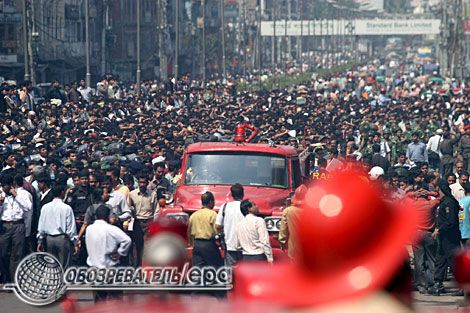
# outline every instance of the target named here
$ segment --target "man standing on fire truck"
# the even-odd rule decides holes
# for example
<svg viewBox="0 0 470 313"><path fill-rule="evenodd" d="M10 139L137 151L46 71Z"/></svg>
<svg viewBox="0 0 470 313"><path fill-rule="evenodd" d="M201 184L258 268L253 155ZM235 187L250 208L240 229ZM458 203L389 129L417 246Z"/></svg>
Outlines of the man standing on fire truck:
<svg viewBox="0 0 470 313"><path fill-rule="evenodd" d="M250 143L255 137L258 133L258 128L248 123L245 117L241 116L239 122L235 128L234 133L234 141L237 142L241 142ZM251 133L250 137L246 138L246 130L250 130L252 132Z"/></svg>

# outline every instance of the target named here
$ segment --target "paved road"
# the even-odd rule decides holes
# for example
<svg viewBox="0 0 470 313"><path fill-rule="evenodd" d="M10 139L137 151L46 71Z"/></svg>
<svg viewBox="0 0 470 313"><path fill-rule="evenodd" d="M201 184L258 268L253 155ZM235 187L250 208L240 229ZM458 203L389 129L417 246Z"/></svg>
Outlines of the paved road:
<svg viewBox="0 0 470 313"><path fill-rule="evenodd" d="M45 307L33 307L23 303L12 293L0 292L0 313L63 313L60 305L56 304ZM445 312L457 312L458 305L463 299L463 297L441 296L420 295L417 291L414 295L416 300L416 307L418 312L429 313L436 309L445 309ZM92 296L91 292L81 292L76 294L78 297L80 307L85 307L93 304ZM383 313L386 313L385 309Z"/></svg>

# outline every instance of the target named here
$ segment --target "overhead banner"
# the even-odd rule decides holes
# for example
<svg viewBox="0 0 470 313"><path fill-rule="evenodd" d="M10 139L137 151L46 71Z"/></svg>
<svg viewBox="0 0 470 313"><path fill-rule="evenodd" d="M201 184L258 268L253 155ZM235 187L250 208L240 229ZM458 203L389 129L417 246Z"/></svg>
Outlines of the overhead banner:
<svg viewBox="0 0 470 313"><path fill-rule="evenodd" d="M434 35L440 33L440 25L441 21L438 19L413 19L409 20L316 20L292 21L280 20L275 23L272 21L265 21L261 22L261 36L274 36L274 29L277 36L326 36L349 35Z"/></svg>

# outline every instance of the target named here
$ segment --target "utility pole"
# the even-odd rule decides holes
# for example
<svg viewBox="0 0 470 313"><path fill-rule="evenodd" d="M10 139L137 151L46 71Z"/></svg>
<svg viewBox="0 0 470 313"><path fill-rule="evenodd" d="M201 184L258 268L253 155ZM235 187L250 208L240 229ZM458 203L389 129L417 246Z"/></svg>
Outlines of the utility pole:
<svg viewBox="0 0 470 313"><path fill-rule="evenodd" d="M30 75L29 63L28 58L28 51L29 43L27 15L27 0L23 0L22 13L22 23L23 37L24 69L24 80L30 80L31 76Z"/></svg>
<svg viewBox="0 0 470 313"><path fill-rule="evenodd" d="M141 57L140 53L141 39L140 35L141 25L141 13L140 4L141 0L136 0L136 13L137 33L137 50L136 48L137 54L136 59L137 63L136 80L136 86L138 94L140 94L141 71Z"/></svg>
<svg viewBox="0 0 470 313"><path fill-rule="evenodd" d="M222 63L222 67L223 79L226 79L226 58L225 39L225 16L224 18L225 11L224 4L224 0L219 0L220 6L221 26L221 33Z"/></svg>
<svg viewBox="0 0 470 313"><path fill-rule="evenodd" d="M262 50L261 33L261 13L262 15L261 6L261 2L260 4L257 8L257 17L258 23L257 32L257 36L256 40L257 44L257 57L256 62L257 60L258 78L259 88L261 91L261 78L262 74L261 63Z"/></svg>
<svg viewBox="0 0 470 313"><path fill-rule="evenodd" d="M301 74L303 71L303 56L302 52L303 48L303 34L304 36L303 29L303 23L302 14L303 4L303 0L298 0L297 5L298 17L300 21L300 38L299 36L297 40L297 44L298 52L297 57L300 61L301 69L300 67Z"/></svg>
<svg viewBox="0 0 470 313"><path fill-rule="evenodd" d="M175 78L177 81L179 74L179 21L180 7L179 9L180 4L180 0L174 0L176 1L175 10L175 58L174 62L175 62L174 66Z"/></svg>
<svg viewBox="0 0 470 313"><path fill-rule="evenodd" d="M272 6L273 26L272 49L272 66L273 84L272 85L273 89L276 85L276 57L277 57L276 53L277 39L276 32L277 12L277 0L273 0Z"/></svg>
<svg viewBox="0 0 470 313"><path fill-rule="evenodd" d="M31 6L29 10L27 10L27 14L29 23L31 23L30 31L28 34L28 42L29 60L30 72L31 82L34 86L36 84L35 77L34 55L33 44L33 34L36 35L35 22L34 23L35 13L34 3L35 2L31 1Z"/></svg>
<svg viewBox="0 0 470 313"><path fill-rule="evenodd" d="M166 24L166 10L167 0L157 0L158 10L158 18L159 20L157 33L158 33L159 52L160 68L160 78L164 81L167 77L167 60L165 50L165 46L166 38L165 34Z"/></svg>
<svg viewBox="0 0 470 313"><path fill-rule="evenodd" d="M243 56L243 78L246 84L246 80L247 52L247 39L246 20L247 17L246 12L246 0L242 0L243 23L242 26L243 37L242 42L243 42L242 46Z"/></svg>
<svg viewBox="0 0 470 313"><path fill-rule="evenodd" d="M101 33L101 73L102 75L106 74L106 45L106 37L108 25L108 8L109 8L108 4L108 0L104 0L103 4L104 8L103 13L103 26L104 26Z"/></svg>
<svg viewBox="0 0 470 313"><path fill-rule="evenodd" d="M292 20L292 0L287 0L287 10L286 27L285 31L286 37L286 43L287 57L287 61L290 61L291 59L292 48L291 44L292 44L291 40L290 35L287 34L288 22L289 24Z"/></svg>
<svg viewBox="0 0 470 313"><path fill-rule="evenodd" d="M90 60L90 48L89 27L89 0L85 0L85 47L86 53L85 51L86 61L86 78L85 76L86 84L89 88L90 87L91 81Z"/></svg>
<svg viewBox="0 0 470 313"><path fill-rule="evenodd" d="M205 88L206 76L206 46L205 25L206 25L205 20L205 14L206 16L205 9L206 9L205 4L205 0L202 0L203 21L202 30L202 60L202 71L204 88Z"/></svg>

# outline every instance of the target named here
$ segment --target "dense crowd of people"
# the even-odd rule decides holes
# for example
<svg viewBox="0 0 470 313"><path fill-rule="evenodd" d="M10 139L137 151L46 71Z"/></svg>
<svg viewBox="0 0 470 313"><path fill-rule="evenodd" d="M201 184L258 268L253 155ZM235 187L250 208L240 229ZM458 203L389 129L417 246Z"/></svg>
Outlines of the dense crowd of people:
<svg viewBox="0 0 470 313"><path fill-rule="evenodd" d="M122 84L112 76L105 77L92 89L82 80L63 87L56 81L41 102L33 97L31 83L27 81L18 86L3 83L0 101L0 156L3 166L0 178L3 205L0 211L0 281L11 282L16 267L26 253L38 250L56 251L65 245L70 247L60 260L64 266L72 264L111 267L120 256L127 255L132 241L137 251L135 260L127 259L121 262L141 263L144 236L150 223L165 203L165 196L173 191L180 178L179 172L184 149L188 144L200 141L232 141L234 128L241 123L250 123L258 130L253 142L284 144L312 151L312 177L329 172L338 162L355 161L368 168L371 179L379 181L390 191L386 196L392 200L411 197L433 216L422 227L424 241L415 247L416 284L422 292L431 287L440 290L449 265L451 252L470 237L468 173L470 169L470 129L468 93L464 83L448 79L438 83L427 76L421 76L416 68L399 68L383 80L378 79L379 65L367 65L325 77L316 77L293 89L262 91L239 91L233 82L213 81L204 84L185 75L177 80L171 77L165 82L145 81L139 86ZM234 215L227 213L231 228L228 243L232 265L241 258L239 250L256 251L263 259L272 260L267 243L262 247L252 247L250 233L262 227L256 216L256 203L243 202L242 210ZM97 251L109 251L94 232L106 237L120 238L118 253L111 249L112 256L106 261L96 256ZM87 229L107 214L106 207L112 211L110 223L118 226L123 232L117 235L106 231L107 227ZM203 207L213 208L213 195L203 194ZM237 235L235 220L244 220L246 231ZM220 228L221 218L207 213ZM236 186L234 199L241 203L240 193ZM435 238L440 238L439 251L435 251Z"/></svg>

